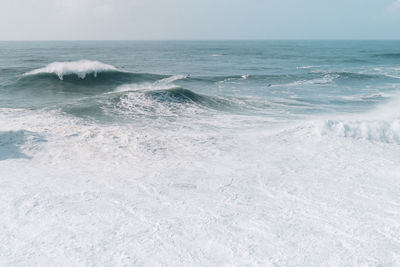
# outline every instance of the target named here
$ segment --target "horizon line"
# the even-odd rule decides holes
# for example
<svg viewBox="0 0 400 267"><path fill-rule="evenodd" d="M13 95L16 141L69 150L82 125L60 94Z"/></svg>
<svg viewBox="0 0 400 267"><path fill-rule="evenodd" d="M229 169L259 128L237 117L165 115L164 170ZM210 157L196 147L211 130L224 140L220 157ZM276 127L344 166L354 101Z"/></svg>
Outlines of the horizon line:
<svg viewBox="0 0 400 267"><path fill-rule="evenodd" d="M0 42L33 42L37 41L38 42L54 42L61 41L59 42L72 41L119 41L171 41L181 42L185 41L400 41L400 39L364 39L362 38L356 39L338 38L334 39L329 38L323 39L325 38L319 39L315 38L305 39L299 39L284 38L280 39L0 39Z"/></svg>

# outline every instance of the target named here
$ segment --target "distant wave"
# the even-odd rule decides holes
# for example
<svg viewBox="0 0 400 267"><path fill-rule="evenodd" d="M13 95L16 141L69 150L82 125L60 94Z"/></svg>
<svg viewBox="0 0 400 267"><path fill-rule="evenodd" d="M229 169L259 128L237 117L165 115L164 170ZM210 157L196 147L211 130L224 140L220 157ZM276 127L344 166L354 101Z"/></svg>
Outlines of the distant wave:
<svg viewBox="0 0 400 267"><path fill-rule="evenodd" d="M49 73L53 73L57 75L61 81L65 75L74 74L78 76L79 78L84 79L88 73L93 73L95 77L98 72L115 71L120 71L115 67L98 61L82 60L77 61L63 62L54 62L49 64L45 67L33 70L24 74L26 76L38 74Z"/></svg>
<svg viewBox="0 0 400 267"><path fill-rule="evenodd" d="M339 71L330 71L326 72L322 71L314 71L312 72L316 74L331 75L336 76L336 78L341 79L352 79L356 80L371 79L375 78L384 77L383 75L370 74L353 72Z"/></svg>
<svg viewBox="0 0 400 267"><path fill-rule="evenodd" d="M299 66L295 68L297 69L308 69L317 68L321 66L319 65L309 65L305 66Z"/></svg>
<svg viewBox="0 0 400 267"><path fill-rule="evenodd" d="M388 58L392 58L396 59L400 58L400 53L383 53L381 54L376 54L373 56L377 57Z"/></svg>

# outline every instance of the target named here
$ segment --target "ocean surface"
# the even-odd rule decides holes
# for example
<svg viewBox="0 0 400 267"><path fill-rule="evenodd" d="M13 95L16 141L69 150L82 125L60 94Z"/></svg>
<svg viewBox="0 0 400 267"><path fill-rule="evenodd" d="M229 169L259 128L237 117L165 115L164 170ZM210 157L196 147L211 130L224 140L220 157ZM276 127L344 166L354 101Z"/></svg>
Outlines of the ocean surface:
<svg viewBox="0 0 400 267"><path fill-rule="evenodd" d="M49 42L0 42L0 266L366 266L399 266L400 259L400 41L70 41Z"/></svg>

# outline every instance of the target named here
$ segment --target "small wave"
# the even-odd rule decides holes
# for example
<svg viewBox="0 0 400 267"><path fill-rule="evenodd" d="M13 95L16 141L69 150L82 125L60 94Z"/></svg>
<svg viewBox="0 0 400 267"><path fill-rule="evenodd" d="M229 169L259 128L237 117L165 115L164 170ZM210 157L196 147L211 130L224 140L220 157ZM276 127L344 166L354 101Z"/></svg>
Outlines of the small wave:
<svg viewBox="0 0 400 267"><path fill-rule="evenodd" d="M179 80L185 79L189 77L189 75L173 75L173 76L161 79L161 80L154 82L157 84L168 84L173 82Z"/></svg>
<svg viewBox="0 0 400 267"><path fill-rule="evenodd" d="M222 107L226 107L230 106L229 101L221 98L199 94L184 88L179 87L171 88L170 89L149 91L144 94L159 102L174 103L192 103L216 109L218 109Z"/></svg>
<svg viewBox="0 0 400 267"><path fill-rule="evenodd" d="M118 87L112 92L110 92L111 94L117 92L126 92L145 91L158 90L171 89L176 87L176 85L172 82L179 80L185 79L189 77L189 75L174 75L169 77L158 80L152 83L146 82L143 83L125 84Z"/></svg>
<svg viewBox="0 0 400 267"><path fill-rule="evenodd" d="M176 87L176 85L172 84L168 84L160 83L154 82L156 83L141 83L135 84L137 83L131 84L125 84L118 87L113 91L108 93L110 94L128 92L147 91L158 90L171 89Z"/></svg>
<svg viewBox="0 0 400 267"><path fill-rule="evenodd" d="M400 53L384 53L380 54L376 54L373 56L377 57L388 58L399 59L400 57Z"/></svg>
<svg viewBox="0 0 400 267"><path fill-rule="evenodd" d="M313 66L315 65L311 65L307 66L299 66L295 68L298 69L309 69L321 67L322 66L317 65Z"/></svg>
<svg viewBox="0 0 400 267"><path fill-rule="evenodd" d="M311 85L320 85L332 83L335 79L339 77L337 74L325 74L323 77L319 78L299 80L297 81L285 84L271 85L272 86L292 86Z"/></svg>
<svg viewBox="0 0 400 267"><path fill-rule="evenodd" d="M379 77L379 76L371 74L360 73L346 72L333 72L330 74L337 75L341 79L351 79L358 80L367 79L371 79Z"/></svg>
<svg viewBox="0 0 400 267"><path fill-rule="evenodd" d="M376 92L378 93L373 93L365 95L357 95L341 96L341 99L349 101L361 101L365 100L369 101L372 100L372 101L385 99L390 97L391 95L388 94L383 92Z"/></svg>
<svg viewBox="0 0 400 267"><path fill-rule="evenodd" d="M367 79L371 79L376 78L381 76L379 75L352 72L338 71L325 72L317 71L312 71L312 73L327 75L331 75L336 77L338 79L351 79L358 80Z"/></svg>
<svg viewBox="0 0 400 267"><path fill-rule="evenodd" d="M201 82L206 83L220 83L236 81L241 81L245 80L254 81L262 81L260 82L267 81L276 81L276 82L289 79L295 79L299 76L288 74L283 75L275 74L277 75L271 74L273 75L265 74L256 74L252 75L246 74L241 74L239 75L235 75L213 76L196 76L190 77L191 81Z"/></svg>
<svg viewBox="0 0 400 267"><path fill-rule="evenodd" d="M120 71L115 67L98 61L82 60L77 61L65 62L54 62L46 66L46 67L33 70L24 74L25 76L48 73L56 74L60 80L63 80L64 76L72 74L76 75L83 80L87 74L93 73L95 77L98 72L115 71Z"/></svg>
<svg viewBox="0 0 400 267"><path fill-rule="evenodd" d="M396 75L388 74L382 74L385 76L389 78L398 79L400 79L400 76Z"/></svg>

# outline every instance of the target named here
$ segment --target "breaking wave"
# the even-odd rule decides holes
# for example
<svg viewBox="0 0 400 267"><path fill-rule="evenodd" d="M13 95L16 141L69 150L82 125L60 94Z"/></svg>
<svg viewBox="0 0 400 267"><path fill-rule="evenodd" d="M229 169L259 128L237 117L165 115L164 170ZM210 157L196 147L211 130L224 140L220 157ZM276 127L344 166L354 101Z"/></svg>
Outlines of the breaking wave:
<svg viewBox="0 0 400 267"><path fill-rule="evenodd" d="M118 87L126 84L153 83L157 81L161 84L169 83L185 77L145 73L135 73L122 71L113 66L96 61L81 60L70 62L55 62L50 64L43 68L38 69L25 73L18 79L14 85L21 90L34 90L37 92L43 91L47 92L51 91L92 92L97 92L112 91Z"/></svg>
<svg viewBox="0 0 400 267"><path fill-rule="evenodd" d="M322 122L322 124L317 127L322 134L331 134L342 137L392 144L400 144L400 117L398 113L398 105L400 102L400 97L394 97L392 100L383 104L378 106L369 112L361 114L338 118L331 118ZM379 98L382 95L378 94ZM371 97L375 97L372 94Z"/></svg>
<svg viewBox="0 0 400 267"><path fill-rule="evenodd" d="M333 133L339 136L365 140L376 141L385 143L400 144L400 119L395 119L393 120L375 120L357 121L347 120L343 121L337 120L328 120L324 125L322 129L322 133Z"/></svg>
<svg viewBox="0 0 400 267"><path fill-rule="evenodd" d="M98 72L115 71L120 71L116 67L98 61L82 60L77 61L63 62L54 62L49 64L45 67L33 70L24 74L26 76L38 74L50 73L55 74L62 80L65 75L73 74L84 80L87 74L93 73L95 77Z"/></svg>

